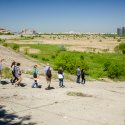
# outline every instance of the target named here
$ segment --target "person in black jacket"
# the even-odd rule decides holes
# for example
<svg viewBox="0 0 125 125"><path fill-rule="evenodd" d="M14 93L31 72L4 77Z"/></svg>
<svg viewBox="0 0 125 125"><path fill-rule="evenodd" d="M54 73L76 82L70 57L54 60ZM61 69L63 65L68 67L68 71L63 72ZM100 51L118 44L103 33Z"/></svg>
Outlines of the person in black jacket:
<svg viewBox="0 0 125 125"><path fill-rule="evenodd" d="M85 77L85 72L83 68L81 71L81 79L82 79L81 83L84 84L85 84L85 80L86 82Z"/></svg>

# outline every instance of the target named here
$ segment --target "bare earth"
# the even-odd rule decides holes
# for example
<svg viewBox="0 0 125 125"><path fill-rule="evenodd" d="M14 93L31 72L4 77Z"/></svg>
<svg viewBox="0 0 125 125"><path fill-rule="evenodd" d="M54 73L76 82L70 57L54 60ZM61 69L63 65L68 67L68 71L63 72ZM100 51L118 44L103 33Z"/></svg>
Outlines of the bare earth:
<svg viewBox="0 0 125 125"><path fill-rule="evenodd" d="M27 74L23 74L23 79L22 83L27 85L24 87L14 87L13 85L9 84L4 85L0 84L0 125L8 125L19 122L23 125L31 125L35 124L40 125L125 125L125 82L119 82L115 83L113 82L91 81L87 81L85 85L77 84L73 82L66 80L64 81L66 88L58 88L58 79L52 79L52 85L55 89L49 90L45 90L46 84L45 77L40 75L39 81L39 85L42 85L42 88L36 88L32 89L31 86L33 82L32 76ZM27 71L32 70L32 66L38 62L24 57L14 52L10 49L0 46L0 57L5 59L3 66L10 66L12 60L21 62L21 67ZM66 92L83 92L84 94L91 95L91 97L68 96ZM41 72L42 72L44 65L38 64ZM6 79L1 81L10 81Z"/></svg>
<svg viewBox="0 0 125 125"><path fill-rule="evenodd" d="M60 38L62 39L54 39L54 40L48 36L49 37L41 38L36 38L32 40L27 41L25 40L9 40L6 42L11 42L15 43L14 42L18 44L53 44L68 45L66 50L75 51L85 52L83 51L94 52L92 51L97 52L114 52L114 48L119 44L117 41L117 39L109 38L99 38L101 37L93 38L91 35L88 40L87 37L81 38L83 39L78 39L78 38L74 40L74 39L69 38L68 41L65 37L65 39ZM7 38L5 39L9 39L11 37L9 36L2 36ZM16 38L16 36L12 36L12 38ZM100 41L101 39L101 43Z"/></svg>

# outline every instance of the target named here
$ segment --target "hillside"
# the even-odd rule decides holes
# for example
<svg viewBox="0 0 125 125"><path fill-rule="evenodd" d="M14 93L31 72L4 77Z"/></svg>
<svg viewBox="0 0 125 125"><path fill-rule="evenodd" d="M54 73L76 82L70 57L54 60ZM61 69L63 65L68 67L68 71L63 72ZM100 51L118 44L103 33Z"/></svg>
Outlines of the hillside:
<svg viewBox="0 0 125 125"><path fill-rule="evenodd" d="M79 84L74 83L76 82L69 81L65 79L64 81L66 88L58 88L58 79L52 79L52 85L55 89L49 90L45 90L46 85L46 81L44 76L39 76L39 85L42 85L42 88L32 89L31 86L33 82L32 75L27 74L23 74L23 78L22 83L27 86L21 87L16 87L10 84L8 79L2 79L2 84L0 84L0 125L11 125L18 124L25 125L60 125L84 125L125 125L125 105L124 107L125 101L125 83L123 82L116 83L112 82L92 81L87 81L85 85ZM17 61L21 63L21 68L27 71L31 70L34 64L38 63L40 70L43 69L44 65L37 62L31 59L18 54L10 49L0 46L0 57L5 59L3 66L8 66L9 68L12 61L13 60ZM68 96L67 93L70 92L84 93L83 97L77 96Z"/></svg>

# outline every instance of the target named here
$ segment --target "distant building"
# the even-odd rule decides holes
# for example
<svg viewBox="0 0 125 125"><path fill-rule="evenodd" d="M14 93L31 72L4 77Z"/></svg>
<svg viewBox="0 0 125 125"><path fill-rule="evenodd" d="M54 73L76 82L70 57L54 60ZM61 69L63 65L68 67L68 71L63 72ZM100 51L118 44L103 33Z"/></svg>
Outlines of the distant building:
<svg viewBox="0 0 125 125"><path fill-rule="evenodd" d="M122 27L122 35L125 35L125 27Z"/></svg>
<svg viewBox="0 0 125 125"><path fill-rule="evenodd" d="M0 28L0 33L2 33L6 32L6 29L2 28Z"/></svg>
<svg viewBox="0 0 125 125"><path fill-rule="evenodd" d="M125 27L120 27L122 28L117 28L117 34L120 35L125 35Z"/></svg>
<svg viewBox="0 0 125 125"><path fill-rule="evenodd" d="M23 30L22 30L20 34L23 35L31 35L36 34L36 31L34 30L29 29L25 29Z"/></svg>

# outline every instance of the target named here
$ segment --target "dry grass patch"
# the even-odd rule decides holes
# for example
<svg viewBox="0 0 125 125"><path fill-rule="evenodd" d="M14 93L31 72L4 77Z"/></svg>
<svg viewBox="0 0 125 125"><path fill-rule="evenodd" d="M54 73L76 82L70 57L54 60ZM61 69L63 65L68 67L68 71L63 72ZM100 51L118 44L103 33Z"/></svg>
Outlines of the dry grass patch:
<svg viewBox="0 0 125 125"><path fill-rule="evenodd" d="M67 95L70 96L74 96L87 97L92 97L92 95L85 94L81 92L67 92Z"/></svg>
<svg viewBox="0 0 125 125"><path fill-rule="evenodd" d="M39 54L41 51L38 49L33 49L29 47L20 47L20 52L22 52L26 54Z"/></svg>
<svg viewBox="0 0 125 125"><path fill-rule="evenodd" d="M31 49L30 47L29 52L29 54L39 54L41 51L38 49Z"/></svg>

